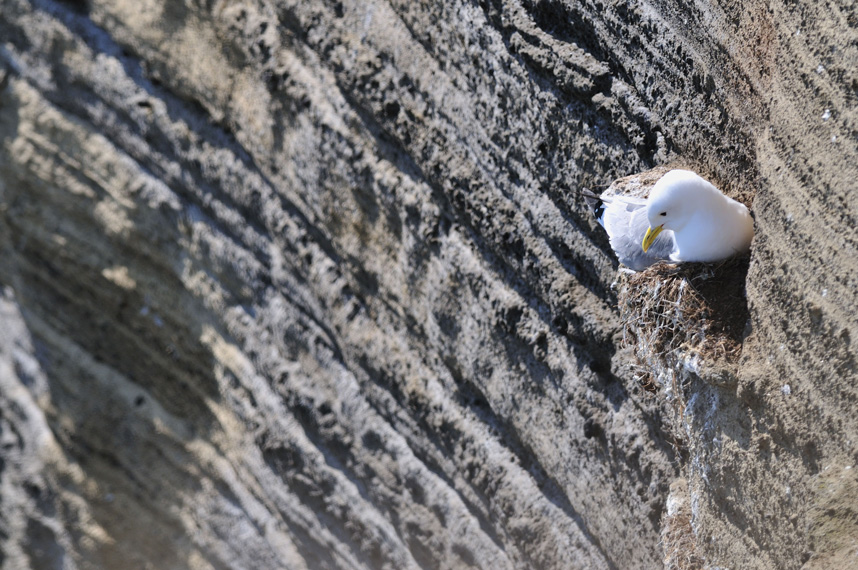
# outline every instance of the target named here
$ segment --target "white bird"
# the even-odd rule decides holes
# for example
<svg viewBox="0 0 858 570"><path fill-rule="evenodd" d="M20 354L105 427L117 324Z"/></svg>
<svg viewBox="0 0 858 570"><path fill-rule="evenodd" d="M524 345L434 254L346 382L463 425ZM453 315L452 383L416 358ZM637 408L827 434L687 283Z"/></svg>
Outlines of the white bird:
<svg viewBox="0 0 858 570"><path fill-rule="evenodd" d="M747 208L723 194L714 186L695 173L687 170L671 170L659 179L652 188L648 199L604 193L600 196L584 195L598 221L606 230L613 250L622 264L638 272L661 260L680 262L711 262L721 260L748 251L753 235L753 221Z"/></svg>

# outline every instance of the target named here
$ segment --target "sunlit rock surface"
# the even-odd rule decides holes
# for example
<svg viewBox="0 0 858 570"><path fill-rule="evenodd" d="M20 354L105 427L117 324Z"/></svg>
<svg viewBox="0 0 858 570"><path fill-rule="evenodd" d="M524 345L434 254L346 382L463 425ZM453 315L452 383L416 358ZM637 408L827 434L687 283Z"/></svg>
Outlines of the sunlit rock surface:
<svg viewBox="0 0 858 570"><path fill-rule="evenodd" d="M0 559L1 568L661 568L678 555L659 540L676 532L667 497L691 527L679 533L709 565L734 568L841 568L855 556L858 421L856 376L858 281L858 106L858 18L852 6L803 2L380 1L1 1L0 18ZM662 394L645 391L635 379L633 350L623 345L610 248L575 191L678 160L753 207L757 228L746 285L750 317L734 384L689 383L679 426Z"/></svg>

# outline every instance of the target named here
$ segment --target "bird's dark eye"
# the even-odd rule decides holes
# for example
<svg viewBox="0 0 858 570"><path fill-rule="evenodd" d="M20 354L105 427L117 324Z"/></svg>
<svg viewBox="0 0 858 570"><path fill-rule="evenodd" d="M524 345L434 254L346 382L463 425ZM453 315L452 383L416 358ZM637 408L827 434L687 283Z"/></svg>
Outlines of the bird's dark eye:
<svg viewBox="0 0 858 570"><path fill-rule="evenodd" d="M666 212L662 212L661 211L660 216L666 216L667 214Z"/></svg>

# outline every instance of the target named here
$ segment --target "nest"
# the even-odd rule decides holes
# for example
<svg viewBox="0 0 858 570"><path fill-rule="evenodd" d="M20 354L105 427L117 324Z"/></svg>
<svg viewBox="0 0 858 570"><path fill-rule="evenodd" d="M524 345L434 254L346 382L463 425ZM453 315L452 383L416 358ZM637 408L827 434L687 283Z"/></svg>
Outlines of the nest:
<svg viewBox="0 0 858 570"><path fill-rule="evenodd" d="M692 529L692 521L690 505L684 505L681 509L667 515L663 522L661 533L661 543L664 555L663 561L665 570L702 570L705 566L705 562L700 552L697 538Z"/></svg>
<svg viewBox="0 0 858 570"><path fill-rule="evenodd" d="M637 362L634 366L636 377L647 390L661 394L672 417L668 421L672 427L666 435L680 456L688 458L687 435L682 427L694 378L721 387L734 384L749 315L744 291L750 257L742 256L714 264L696 263L673 264L661 262L641 272L620 271L615 285L623 328L623 343L633 349ZM682 479L672 484L665 517L660 525L664 567L670 570L698 570L706 567L693 526L693 517L687 483Z"/></svg>
<svg viewBox="0 0 858 570"><path fill-rule="evenodd" d="M744 284L750 258L743 256L715 264L696 263L674 264L661 262L639 273L622 272L617 280L618 302L623 324L623 337L625 345L633 347L638 363L638 377L645 388L656 392L661 385L671 394L678 395L683 383L696 376L711 384L723 386L735 383L735 372L741 352L748 315Z"/></svg>

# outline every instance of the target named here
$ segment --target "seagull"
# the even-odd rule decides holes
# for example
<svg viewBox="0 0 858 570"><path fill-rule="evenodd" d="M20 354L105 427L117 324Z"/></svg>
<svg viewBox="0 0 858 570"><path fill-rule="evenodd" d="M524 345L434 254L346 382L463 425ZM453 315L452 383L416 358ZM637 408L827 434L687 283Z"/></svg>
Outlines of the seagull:
<svg viewBox="0 0 858 570"><path fill-rule="evenodd" d="M716 187L692 171L686 170L670 170L659 179L652 188L648 199L634 196L605 193L598 196L586 190L584 195L597 220L605 229L611 245L620 263L635 271L640 271L661 260L676 262L714 262L748 251L753 237L753 219L745 206L721 193Z"/></svg>

